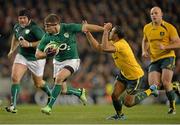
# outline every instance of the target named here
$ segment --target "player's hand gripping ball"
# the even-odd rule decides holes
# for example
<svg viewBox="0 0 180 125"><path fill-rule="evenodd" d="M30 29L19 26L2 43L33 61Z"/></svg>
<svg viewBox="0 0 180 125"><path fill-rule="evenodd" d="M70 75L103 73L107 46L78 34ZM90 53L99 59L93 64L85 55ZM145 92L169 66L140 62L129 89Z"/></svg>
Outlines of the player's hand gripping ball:
<svg viewBox="0 0 180 125"><path fill-rule="evenodd" d="M44 50L45 54L46 52L47 57L52 57L58 54L59 52L59 44L56 42L49 42L51 43L47 44Z"/></svg>

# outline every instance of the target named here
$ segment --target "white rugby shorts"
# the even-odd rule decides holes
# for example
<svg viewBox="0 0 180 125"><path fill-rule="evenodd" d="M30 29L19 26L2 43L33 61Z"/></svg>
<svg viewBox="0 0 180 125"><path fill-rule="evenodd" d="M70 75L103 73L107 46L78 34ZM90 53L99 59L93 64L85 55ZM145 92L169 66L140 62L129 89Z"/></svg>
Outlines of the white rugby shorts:
<svg viewBox="0 0 180 125"><path fill-rule="evenodd" d="M74 72L75 72L79 69L80 63L80 59L70 59L60 62L54 59L53 62L54 66L53 77L55 78L59 71L60 72L65 66L69 66L73 68Z"/></svg>
<svg viewBox="0 0 180 125"><path fill-rule="evenodd" d="M26 66L27 66L27 67L31 72L37 76L43 76L45 64L46 63L46 59L42 59L34 61L29 61L23 56L21 54L17 54L15 58L14 63L17 63L22 64Z"/></svg>

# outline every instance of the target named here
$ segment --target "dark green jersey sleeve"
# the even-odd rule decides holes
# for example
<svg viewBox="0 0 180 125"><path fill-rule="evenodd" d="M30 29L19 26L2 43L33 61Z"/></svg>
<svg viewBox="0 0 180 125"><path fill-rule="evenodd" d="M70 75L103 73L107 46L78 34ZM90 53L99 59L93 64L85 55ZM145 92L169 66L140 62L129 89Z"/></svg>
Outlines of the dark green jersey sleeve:
<svg viewBox="0 0 180 125"><path fill-rule="evenodd" d="M35 26L32 28L32 32L33 34L37 40L41 40L41 39L45 33L43 29L42 28L38 26Z"/></svg>
<svg viewBox="0 0 180 125"><path fill-rule="evenodd" d="M45 34L40 41L38 45L37 49L43 52L46 46L49 42L47 35L48 34Z"/></svg>
<svg viewBox="0 0 180 125"><path fill-rule="evenodd" d="M69 24L64 24L65 29L66 31L75 32L81 32L82 30L82 24L71 23Z"/></svg>

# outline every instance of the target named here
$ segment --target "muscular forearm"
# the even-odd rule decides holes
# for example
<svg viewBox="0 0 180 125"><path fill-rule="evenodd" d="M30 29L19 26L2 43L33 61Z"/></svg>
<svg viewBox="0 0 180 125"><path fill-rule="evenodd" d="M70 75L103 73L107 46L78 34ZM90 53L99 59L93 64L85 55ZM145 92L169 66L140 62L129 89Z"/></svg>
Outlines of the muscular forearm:
<svg viewBox="0 0 180 125"><path fill-rule="evenodd" d="M11 52L15 51L19 44L19 42L15 39L14 35L12 38L10 51L13 51Z"/></svg>
<svg viewBox="0 0 180 125"><path fill-rule="evenodd" d="M90 44L94 49L98 51L102 51L101 43L100 45L99 42L94 38L90 32L88 32L87 31L86 36Z"/></svg>
<svg viewBox="0 0 180 125"><path fill-rule="evenodd" d="M102 42L103 49L104 49L108 48L109 44L108 37L109 34L107 30L106 29L103 33Z"/></svg>
<svg viewBox="0 0 180 125"><path fill-rule="evenodd" d="M149 47L148 42L147 43L144 39L142 42L142 52L147 52Z"/></svg>
<svg viewBox="0 0 180 125"><path fill-rule="evenodd" d="M86 31L93 32L103 32L104 28L101 26L96 25L92 24L84 24L82 30L84 32L88 32Z"/></svg>

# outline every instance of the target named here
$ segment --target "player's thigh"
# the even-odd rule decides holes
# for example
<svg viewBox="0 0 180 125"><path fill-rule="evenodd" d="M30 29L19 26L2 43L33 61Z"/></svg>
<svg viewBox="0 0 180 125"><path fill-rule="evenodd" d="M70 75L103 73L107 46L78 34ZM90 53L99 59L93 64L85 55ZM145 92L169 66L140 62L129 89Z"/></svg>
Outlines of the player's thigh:
<svg viewBox="0 0 180 125"><path fill-rule="evenodd" d="M161 77L161 71L162 73L161 64L161 60L157 60L159 61L153 62L149 65L148 74L148 81L149 85L156 84L156 85L160 85Z"/></svg>
<svg viewBox="0 0 180 125"><path fill-rule="evenodd" d="M80 64L80 60L78 59L69 59L71 60L66 60L62 62L59 62L55 60L53 60L54 66L54 74L53 74L55 78L56 78L55 83L61 83L65 81L69 76L78 70Z"/></svg>
<svg viewBox="0 0 180 125"><path fill-rule="evenodd" d="M37 81L39 78L42 78L43 75L44 74L44 67L45 67L46 60L45 59L36 60L36 61L27 61L27 66L28 66L28 68L32 73L34 77L35 77L34 80L36 80L35 78L37 77Z"/></svg>
<svg viewBox="0 0 180 125"><path fill-rule="evenodd" d="M118 99L120 96L125 90L126 89L124 84L120 81L116 80L115 82L113 91L112 96L113 99Z"/></svg>
<svg viewBox="0 0 180 125"><path fill-rule="evenodd" d="M126 89L126 93L124 97L124 104L128 107L130 107L134 105L134 101L135 95L136 94L143 89L141 88L144 80L144 76L141 77L135 80L130 80L126 79L127 85Z"/></svg>
<svg viewBox="0 0 180 125"><path fill-rule="evenodd" d="M12 69L12 74L11 75L13 82L20 82L21 79L27 70L27 66L19 63L14 63Z"/></svg>
<svg viewBox="0 0 180 125"><path fill-rule="evenodd" d="M36 74L32 73L32 77L35 85L37 87L42 87L44 85L45 81L43 80L43 76L37 76Z"/></svg>
<svg viewBox="0 0 180 125"><path fill-rule="evenodd" d="M148 81L149 85L151 85L155 84L159 86L160 86L161 78L161 73L156 71L151 71L153 72L149 72L148 75Z"/></svg>
<svg viewBox="0 0 180 125"><path fill-rule="evenodd" d="M62 69L57 73L55 81L56 84L61 84L62 85L65 80L71 75L71 71L67 70L69 69L64 68Z"/></svg>
<svg viewBox="0 0 180 125"><path fill-rule="evenodd" d="M168 69L163 69L162 72L162 76L161 77L162 83L165 89L169 91L172 90L172 86L171 83L173 75L173 71Z"/></svg>
<svg viewBox="0 0 180 125"><path fill-rule="evenodd" d="M175 67L175 58L174 57L170 57L168 58L162 59L162 65L161 63L162 73L161 80L165 89L168 90L172 90L171 82L172 80L173 75L173 71Z"/></svg>
<svg viewBox="0 0 180 125"><path fill-rule="evenodd" d="M144 80L144 76L143 76L139 78L134 80L130 80L126 79L126 93L129 95L133 95L137 93L138 91L139 93L139 90L143 89L141 88Z"/></svg>
<svg viewBox="0 0 180 125"><path fill-rule="evenodd" d="M20 82L20 81L24 74L27 70L27 61L22 55L18 54L17 54L14 61L12 68L12 74L11 75L13 82Z"/></svg>

